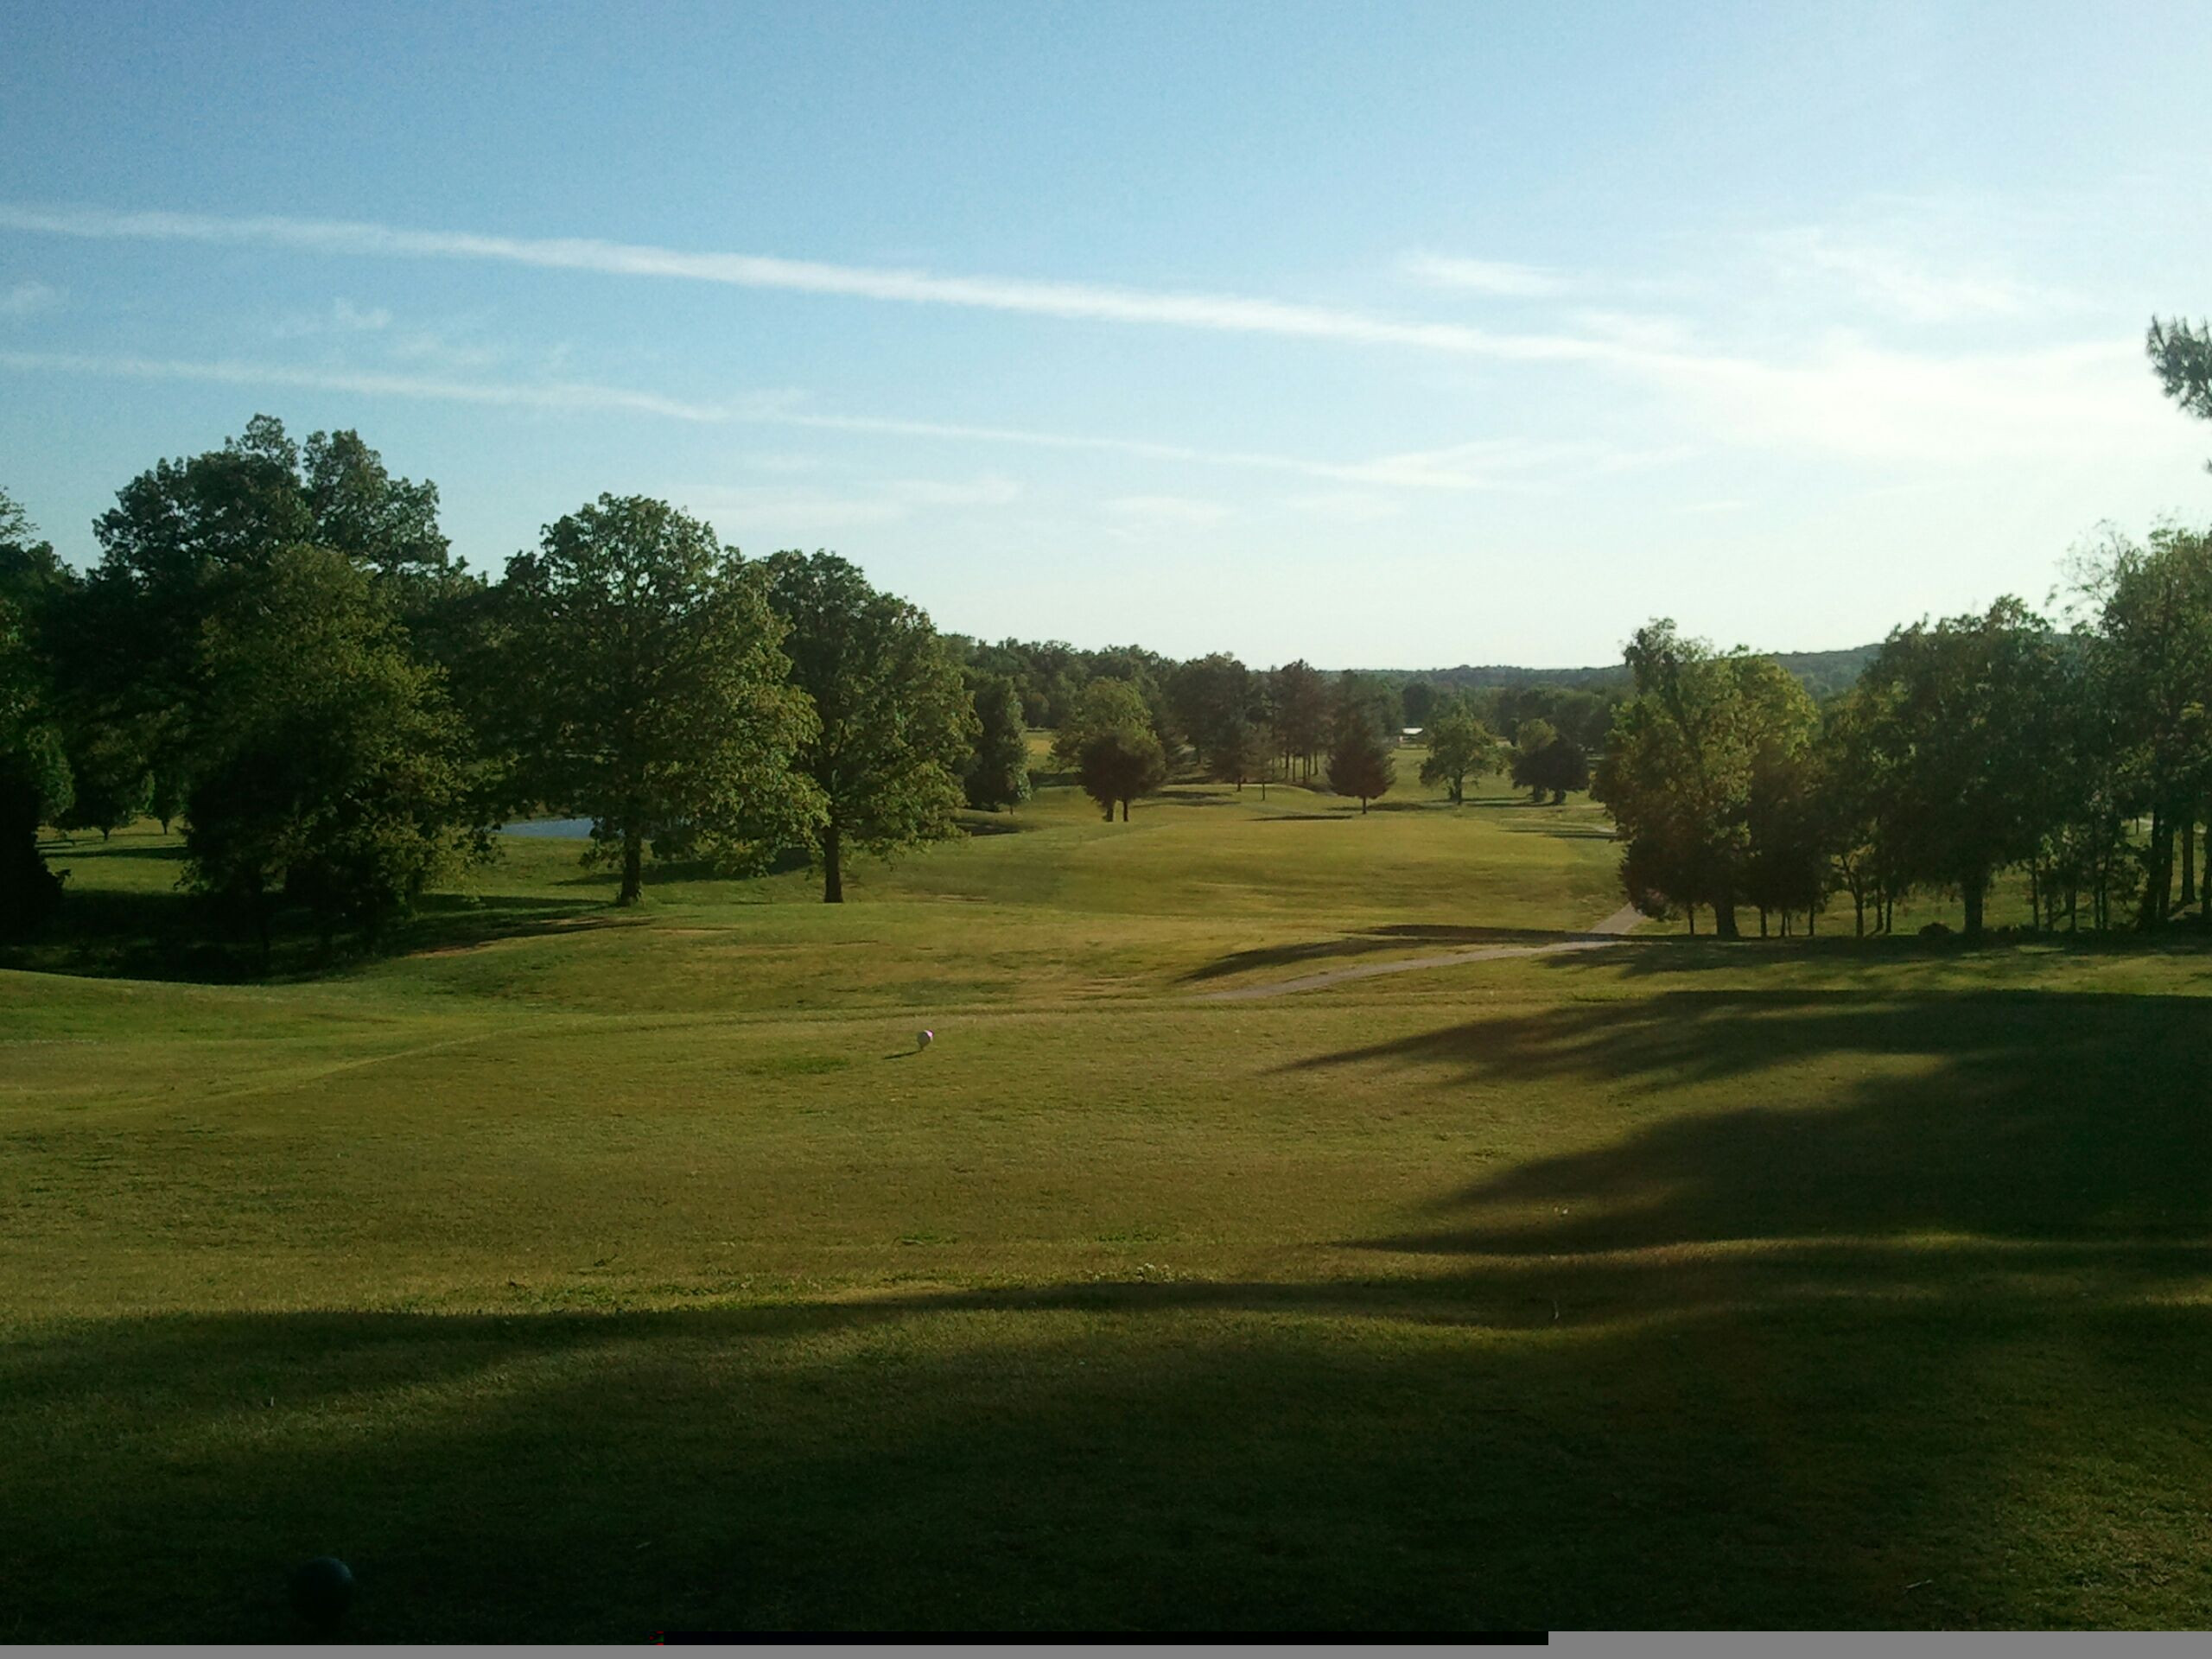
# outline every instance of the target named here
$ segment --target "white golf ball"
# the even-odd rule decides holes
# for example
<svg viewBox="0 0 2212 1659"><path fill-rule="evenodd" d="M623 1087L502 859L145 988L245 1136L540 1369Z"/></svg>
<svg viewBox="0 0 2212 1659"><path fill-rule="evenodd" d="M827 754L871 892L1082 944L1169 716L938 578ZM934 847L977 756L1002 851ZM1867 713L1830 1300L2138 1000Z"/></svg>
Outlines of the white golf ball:
<svg viewBox="0 0 2212 1659"><path fill-rule="evenodd" d="M917 1049L925 1049L933 1042L933 1032L928 1029L923 1029L917 1033Z"/></svg>

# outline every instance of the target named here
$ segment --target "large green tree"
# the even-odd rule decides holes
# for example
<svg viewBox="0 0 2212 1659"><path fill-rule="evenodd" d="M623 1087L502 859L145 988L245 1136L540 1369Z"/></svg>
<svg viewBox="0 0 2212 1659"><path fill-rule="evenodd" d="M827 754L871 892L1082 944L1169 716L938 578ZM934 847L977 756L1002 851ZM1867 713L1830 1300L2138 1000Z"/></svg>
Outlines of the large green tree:
<svg viewBox="0 0 2212 1659"><path fill-rule="evenodd" d="M74 780L66 754L51 671L58 614L75 590L76 580L12 497L0 490L0 937L28 931L49 918L60 901L62 883L45 865L38 847L39 825L69 815L74 803Z"/></svg>
<svg viewBox="0 0 2212 1659"><path fill-rule="evenodd" d="M2152 533L2146 546L2113 534L2088 564L2082 586L2098 607L2089 638L2097 686L2113 723L2108 738L2120 763L2124 805L2131 815L2149 817L2139 922L2148 927L2165 922L2173 909L2176 840L2193 852L2194 827L2212 790L2212 535L2167 525Z"/></svg>
<svg viewBox="0 0 2212 1659"><path fill-rule="evenodd" d="M1541 803L1548 796L1554 804L1563 801L1567 791L1586 787L1590 780L1587 757L1580 745L1541 718L1521 721L1510 763L1510 777L1515 786L1530 789L1533 801Z"/></svg>
<svg viewBox="0 0 2212 1659"><path fill-rule="evenodd" d="M1159 788L1166 779L1167 762L1149 702L1135 683L1123 678L1103 677L1091 680L1073 700L1055 737L1052 753L1056 765L1073 772L1079 785L1111 821L1117 804L1126 822L1132 801Z"/></svg>
<svg viewBox="0 0 2212 1659"><path fill-rule="evenodd" d="M179 783L195 772L196 727L207 712L196 681L203 627L231 592L280 555L302 545L327 546L364 570L391 611L417 634L437 637L439 594L473 584L455 573L436 521L435 486L394 477L356 432L314 433L302 447L276 418L258 414L219 450L159 462L126 484L94 525L103 556L83 591L64 607L56 657L72 728L94 728L140 749L156 779Z"/></svg>
<svg viewBox="0 0 2212 1659"><path fill-rule="evenodd" d="M1168 773L1165 753L1149 726L1132 723L1093 731L1079 746L1075 770L1080 785L1111 822L1117 804L1123 821L1128 822L1132 801L1160 787Z"/></svg>
<svg viewBox="0 0 2212 1659"><path fill-rule="evenodd" d="M1031 780L1021 700L1012 678L1003 674L976 674L971 698L977 728L974 746L963 772L963 789L969 806L992 810L1011 809L1031 798Z"/></svg>
<svg viewBox="0 0 2212 1659"><path fill-rule="evenodd" d="M813 846L823 873L824 902L842 902L843 860L856 851L883 855L954 834L963 774L979 729L958 664L919 607L873 588L855 566L834 554L785 551L763 561L767 602L786 625L791 681L813 707L817 728L801 744L797 766L812 784L820 804Z"/></svg>
<svg viewBox="0 0 2212 1659"><path fill-rule="evenodd" d="M1163 751L1147 699L1134 683L1122 678L1103 677L1091 680L1077 693L1064 714L1051 751L1055 765L1071 772L1079 766L1083 747L1093 737L1107 731L1126 729L1147 733Z"/></svg>
<svg viewBox="0 0 2212 1659"><path fill-rule="evenodd" d="M1745 676L1744 693L1758 705L1753 709L1750 785L1745 807L1746 855L1738 873L1742 896L1758 909L1761 937L1767 935L1770 916L1778 914L1786 935L1794 912L1803 914L1809 931L1831 888L1830 855L1832 828L1826 807L1827 781L1822 774L1819 710L1802 683L1770 662Z"/></svg>
<svg viewBox="0 0 2212 1659"><path fill-rule="evenodd" d="M764 575L722 549L709 525L657 499L605 495L545 528L539 550L511 559L501 589L503 677L518 696L506 725L517 738L521 788L543 804L594 820L592 861L620 868L619 904L633 905L641 898L644 855L650 844L707 852L729 868L757 868L780 848L806 842L825 810L821 790L794 767L819 729L804 694L791 686L785 625L767 603Z"/></svg>
<svg viewBox="0 0 2212 1659"><path fill-rule="evenodd" d="M1370 802L1388 792L1395 779L1395 764L1389 737L1386 735L1374 702L1355 694L1340 701L1327 761L1326 778L1332 791L1359 799L1363 816Z"/></svg>
<svg viewBox="0 0 2212 1659"><path fill-rule="evenodd" d="M41 824L67 810L73 799L71 776L52 711L42 664L33 650L21 611L8 598L0 595L0 938L29 932L51 918L61 898L61 881L46 867L37 842Z"/></svg>
<svg viewBox="0 0 2212 1659"><path fill-rule="evenodd" d="M1232 762L1255 700L1251 672L1233 655L1217 652L1179 664L1170 674L1166 686L1169 706L1198 764L1218 775L1224 762Z"/></svg>
<svg viewBox="0 0 2212 1659"><path fill-rule="evenodd" d="M1499 759L1497 740L1463 697L1453 694L1434 702L1429 709L1424 734L1427 751L1420 770L1420 782L1427 786L1445 785L1453 804L1462 804L1467 783L1496 769Z"/></svg>
<svg viewBox="0 0 2212 1659"><path fill-rule="evenodd" d="M1767 748L1807 742L1815 711L1800 686L1775 662L1742 651L1717 654L1703 641L1684 639L1671 620L1659 620L1641 628L1625 651L1636 690L1611 718L1607 750L1598 769L1593 792L1612 815L1624 846L1622 871L1628 898L1648 914L1664 917L1679 906L1694 920L1695 906L1710 906L1719 937L1738 938L1736 912L1751 855L1760 756Z"/></svg>
<svg viewBox="0 0 2212 1659"><path fill-rule="evenodd" d="M1891 711L1878 688L1860 684L1827 707L1817 741L1816 765L1821 785L1817 804L1824 823L1821 836L1830 855L1833 889L1848 893L1853 903L1855 935L1865 936L1871 905L1877 931L1885 931L1890 909L1903 882L1904 864L1891 758L1893 747L1882 730Z"/></svg>
<svg viewBox="0 0 2212 1659"><path fill-rule="evenodd" d="M50 542L41 537L22 507L3 489L0 489L0 596L16 607L19 619L28 624L38 622L52 607L66 600L79 583L78 575L60 559Z"/></svg>
<svg viewBox="0 0 2212 1659"><path fill-rule="evenodd" d="M105 841L114 830L133 824L147 811L153 796L153 777L143 749L127 729L97 727L68 734L69 750L74 780L74 801L69 810L53 821L66 830L98 830Z"/></svg>
<svg viewBox="0 0 2212 1659"><path fill-rule="evenodd" d="M327 942L342 927L372 937L443 873L486 849L465 729L443 691L439 671L416 660L388 603L361 569L333 549L303 545L278 551L226 589L203 629L198 679L205 696L200 769L191 795L186 841L192 882L252 926L267 957L271 915L286 902L303 906Z"/></svg>
<svg viewBox="0 0 2212 1659"><path fill-rule="evenodd" d="M2050 825L2046 767L2059 747L2065 688L2058 643L2048 624L2013 597L1999 600L1988 611L1894 630L1860 677L1888 705L1889 717L1878 729L1887 747L1881 760L1897 804L1901 858L1910 880L1958 891L1968 936L1981 933L1988 885L2000 869L2032 859Z"/></svg>
<svg viewBox="0 0 2212 1659"><path fill-rule="evenodd" d="M1328 685L1324 675L1301 658L1274 669L1269 677L1269 697L1274 714L1274 728L1282 743L1287 771L1294 766L1301 778L1311 779L1316 759L1329 738L1331 707Z"/></svg>

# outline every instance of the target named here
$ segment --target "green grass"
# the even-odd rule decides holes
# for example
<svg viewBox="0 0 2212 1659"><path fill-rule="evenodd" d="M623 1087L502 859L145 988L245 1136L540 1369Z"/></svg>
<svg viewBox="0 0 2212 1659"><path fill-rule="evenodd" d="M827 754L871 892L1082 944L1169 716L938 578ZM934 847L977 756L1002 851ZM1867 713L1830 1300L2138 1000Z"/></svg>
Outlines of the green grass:
<svg viewBox="0 0 2212 1659"><path fill-rule="evenodd" d="M2212 1118L2202 1110L2209 957L2094 944L1642 939L1603 953L1473 962L1250 1002L1199 995L1361 962L1580 930L1618 904L1595 809L1428 802L1365 816L1306 791L1187 789L1109 828L1063 790L959 843L856 874L849 906L820 906L804 873L734 883L662 870L639 913L615 913L570 844L508 837L505 859L428 909L391 956L320 965L296 949L273 983L200 983L239 965L221 951L177 957L195 922L160 836L60 849L94 938L22 950L0 985L0 1637L17 1640L285 1637L283 1568L327 1551L357 1569L356 1640L642 1639L658 1628L2202 1625L2212 1595L2212 1452L2200 1430L2211 1355Z"/></svg>

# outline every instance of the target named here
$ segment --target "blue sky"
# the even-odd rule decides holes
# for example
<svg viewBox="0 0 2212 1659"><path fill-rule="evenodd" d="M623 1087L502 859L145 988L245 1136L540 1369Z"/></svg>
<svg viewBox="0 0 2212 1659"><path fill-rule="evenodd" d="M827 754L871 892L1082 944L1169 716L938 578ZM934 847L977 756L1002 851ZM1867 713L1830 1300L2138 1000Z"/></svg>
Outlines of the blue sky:
<svg viewBox="0 0 2212 1659"><path fill-rule="evenodd" d="M1036 5L155 7L17 3L0 14L0 480L72 558L93 557L91 518L154 459L208 448L264 410L296 429L356 426L400 473L437 480L458 552L493 571L555 517L602 491L662 494L702 514L745 552L833 547L957 630L1346 664L1603 662L1651 614L1719 639L1789 650L1843 645L2012 591L2040 601L2101 520L2139 534L2163 515L2212 518L2212 432L2164 402L2141 355L2149 315L2212 311L2212 111L2201 95L2212 22L2204 8Z"/></svg>

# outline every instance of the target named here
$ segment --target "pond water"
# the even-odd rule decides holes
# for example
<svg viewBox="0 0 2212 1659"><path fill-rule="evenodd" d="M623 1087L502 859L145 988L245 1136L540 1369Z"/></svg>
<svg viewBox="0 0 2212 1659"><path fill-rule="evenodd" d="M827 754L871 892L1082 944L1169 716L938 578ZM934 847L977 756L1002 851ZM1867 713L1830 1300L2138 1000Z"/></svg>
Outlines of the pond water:
<svg viewBox="0 0 2212 1659"><path fill-rule="evenodd" d="M501 832L509 835L558 838L588 838L593 823L593 819L571 817L544 819L510 823L501 826Z"/></svg>

